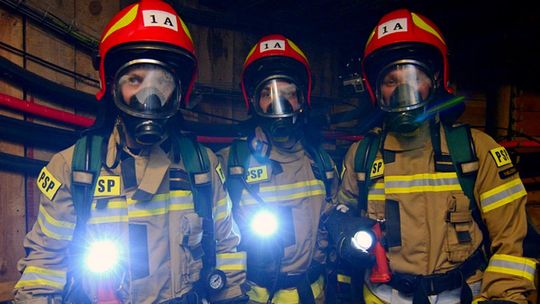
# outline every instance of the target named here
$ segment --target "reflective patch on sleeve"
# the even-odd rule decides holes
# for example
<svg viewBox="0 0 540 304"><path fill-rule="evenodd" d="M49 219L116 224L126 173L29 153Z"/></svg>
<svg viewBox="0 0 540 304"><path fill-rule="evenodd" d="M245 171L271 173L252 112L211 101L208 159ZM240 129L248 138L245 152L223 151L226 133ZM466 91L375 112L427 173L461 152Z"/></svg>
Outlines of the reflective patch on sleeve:
<svg viewBox="0 0 540 304"><path fill-rule="evenodd" d="M512 163L511 159L508 153L504 147L496 147L498 148L491 149L490 152L497 165L497 167L501 167Z"/></svg>
<svg viewBox="0 0 540 304"><path fill-rule="evenodd" d="M370 179L374 179L380 177L384 174L384 163L382 159L378 159L374 161L371 171L370 178Z"/></svg>
<svg viewBox="0 0 540 304"><path fill-rule="evenodd" d="M52 201L55 195L61 186L62 184L48 171L45 166L40 172L36 181L36 183L41 192L50 200Z"/></svg>
<svg viewBox="0 0 540 304"><path fill-rule="evenodd" d="M221 163L218 163L218 165L215 169L222 183L224 183L226 179L226 178L222 169Z"/></svg>
<svg viewBox="0 0 540 304"><path fill-rule="evenodd" d="M511 180L506 183L480 194L480 202L482 210L485 213L500 207L511 202L520 198L527 195L525 188L520 179L516 177L516 179Z"/></svg>
<svg viewBox="0 0 540 304"><path fill-rule="evenodd" d="M246 252L237 252L233 253L218 253L216 256L216 268L225 271L241 271L246 270Z"/></svg>
<svg viewBox="0 0 540 304"><path fill-rule="evenodd" d="M16 284L15 288L29 287L40 287L44 286L51 287L58 290L62 290L66 282L66 272L64 271L56 270L34 266L27 266L25 269L23 274L20 279Z"/></svg>
<svg viewBox="0 0 540 304"><path fill-rule="evenodd" d="M268 172L267 167L263 165L263 166L252 167L247 170L247 176L246 181L249 183L257 182L259 181L268 180Z"/></svg>
<svg viewBox="0 0 540 304"><path fill-rule="evenodd" d="M99 176L98 180L97 180L95 189L94 196L98 197L107 196L120 196L120 176Z"/></svg>
<svg viewBox="0 0 540 304"><path fill-rule="evenodd" d="M512 275L524 278L534 282L534 278L536 267L536 263L531 259L502 254L494 254L491 258L488 266L485 272L493 272Z"/></svg>

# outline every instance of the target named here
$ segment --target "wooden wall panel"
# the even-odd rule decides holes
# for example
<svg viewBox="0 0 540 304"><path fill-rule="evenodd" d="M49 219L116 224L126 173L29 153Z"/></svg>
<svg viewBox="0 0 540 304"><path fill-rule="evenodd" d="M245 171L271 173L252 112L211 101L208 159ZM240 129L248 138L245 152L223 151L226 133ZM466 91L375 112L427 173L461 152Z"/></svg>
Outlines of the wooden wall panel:
<svg viewBox="0 0 540 304"><path fill-rule="evenodd" d="M20 174L11 172L0 171L0 221L1 225L0 238L0 248L2 248L0 255L0 282L2 285L2 289L10 289L19 276L16 267L16 261L25 253L20 245L26 232L25 221L26 214L25 209L24 176ZM22 48L22 32L23 26L22 19L18 16L13 15L0 8L0 41L17 48ZM0 152L21 156L24 156L24 146L10 142L0 141ZM13 86L0 80L0 93L23 99L23 91L19 88ZM0 55L19 65L23 66L23 61L21 57L0 49ZM0 108L0 115L23 119L22 115ZM2 297L9 296L9 293L2 292Z"/></svg>

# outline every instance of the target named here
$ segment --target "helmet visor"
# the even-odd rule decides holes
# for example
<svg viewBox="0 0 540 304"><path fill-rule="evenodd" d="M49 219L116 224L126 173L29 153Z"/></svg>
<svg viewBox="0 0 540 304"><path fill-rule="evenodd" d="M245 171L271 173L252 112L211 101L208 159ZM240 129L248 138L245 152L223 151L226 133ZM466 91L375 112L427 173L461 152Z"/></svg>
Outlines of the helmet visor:
<svg viewBox="0 0 540 304"><path fill-rule="evenodd" d="M382 110L388 112L397 112L406 111L418 108L426 104L432 95L434 90L433 85L435 82L433 78L429 76L429 73L418 64L406 62L408 63L392 64L383 69L377 80L376 86L377 90L376 92L379 105Z"/></svg>
<svg viewBox="0 0 540 304"><path fill-rule="evenodd" d="M158 61L152 61L146 60L142 62L131 62L120 68L114 80L115 88L114 97L115 103L120 110L136 117L149 118L168 118L175 114L179 107L181 96L181 83L171 70Z"/></svg>
<svg viewBox="0 0 540 304"><path fill-rule="evenodd" d="M301 91L294 82L286 79L271 79L261 83L255 90L255 95L253 100L254 108L259 115L267 117L288 117L292 116L303 109L304 99Z"/></svg>

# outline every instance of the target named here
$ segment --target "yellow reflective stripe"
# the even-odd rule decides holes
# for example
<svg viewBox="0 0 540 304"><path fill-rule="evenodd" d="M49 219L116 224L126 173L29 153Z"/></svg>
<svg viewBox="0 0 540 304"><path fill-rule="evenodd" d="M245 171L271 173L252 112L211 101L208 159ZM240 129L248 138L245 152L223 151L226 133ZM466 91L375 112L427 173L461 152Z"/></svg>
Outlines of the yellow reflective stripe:
<svg viewBox="0 0 540 304"><path fill-rule="evenodd" d="M377 297L368 287L365 283L363 286L363 292L364 300L365 304L385 304L382 300Z"/></svg>
<svg viewBox="0 0 540 304"><path fill-rule="evenodd" d="M288 190L296 188L300 188L308 186L312 186L319 185L324 186L323 182L319 180L308 180L310 181L306 181L289 184L276 186L261 186L259 191L262 192L278 191L283 190Z"/></svg>
<svg viewBox="0 0 540 304"><path fill-rule="evenodd" d="M373 201L384 201L386 197L385 196L385 188L384 181L377 181L373 186L372 185L368 191L368 200Z"/></svg>
<svg viewBox="0 0 540 304"><path fill-rule="evenodd" d="M343 283L350 284L351 282L351 277L346 275L341 274L337 274L337 281L341 283Z"/></svg>
<svg viewBox="0 0 540 304"><path fill-rule="evenodd" d="M536 268L536 264L533 260L526 258L502 254L494 254L490 259L488 267L486 268L486 272L492 272L508 274L518 276L533 281L535 273Z"/></svg>
<svg viewBox="0 0 540 304"><path fill-rule="evenodd" d="M430 180L444 179L448 179L457 178L457 174L454 172L445 172L441 173L424 173L412 175L389 176L385 176L385 181L408 181L421 180L425 180L432 179Z"/></svg>
<svg viewBox="0 0 540 304"><path fill-rule="evenodd" d="M522 197L527 194L525 189L520 179L518 178L513 180L506 183L486 192L482 193L480 196L480 203L482 207L483 213L488 212L504 205Z"/></svg>
<svg viewBox="0 0 540 304"><path fill-rule="evenodd" d="M300 302L297 290L298 289L292 288L290 289L283 289L279 290L275 293L271 303L288 304L295 304ZM256 285L253 285L247 293L251 301L265 303L268 301L269 295L267 289ZM314 298L318 298L323 290L324 283L324 279L321 275L318 280L311 284L311 289L313 293Z"/></svg>
<svg viewBox="0 0 540 304"><path fill-rule="evenodd" d="M68 241L72 239L72 237L75 225L71 223L67 222L59 221L55 219L47 213L45 208L40 204L39 211L37 221L39 226L44 234L49 237L58 240L66 240Z"/></svg>
<svg viewBox="0 0 540 304"><path fill-rule="evenodd" d="M450 172L448 173L427 173L411 175L395 176L385 176L384 180L385 184L385 192L388 194L397 194L421 192L432 192L457 191L462 190L455 172Z"/></svg>
<svg viewBox="0 0 540 304"><path fill-rule="evenodd" d="M73 229L75 228L75 224L73 223L62 221L57 220L55 219L50 215L48 213L44 207L40 204L39 209L40 213L41 211L43 215L47 221L49 223L60 228L66 228Z"/></svg>
<svg viewBox="0 0 540 304"><path fill-rule="evenodd" d="M118 215L116 216L110 216L90 218L88 221L88 224L98 224L111 223L128 222L128 218L129 219L127 215Z"/></svg>
<svg viewBox="0 0 540 304"><path fill-rule="evenodd" d="M29 266L25 268L25 269L23 274L20 279L15 286L15 288L25 287L46 286L50 286L57 289L62 289L65 284L66 280L66 272L57 270L48 269L40 267L34 266Z"/></svg>
<svg viewBox="0 0 540 304"><path fill-rule="evenodd" d="M223 271L241 271L246 270L246 252L237 252L235 253L221 253L216 255L216 268L217 268Z"/></svg>
<svg viewBox="0 0 540 304"><path fill-rule="evenodd" d="M311 190L313 191L301 192L293 194L280 196L276 196L265 198L264 199L265 202L274 202L286 200L290 200L307 197L320 195L325 194L325 190ZM242 204L252 204L257 202L253 199L242 199Z"/></svg>
<svg viewBox="0 0 540 304"><path fill-rule="evenodd" d="M108 30L101 41L102 42L110 35L116 31L128 25L135 20L136 16L137 16L138 4L137 4L131 9L121 18Z"/></svg>
<svg viewBox="0 0 540 304"><path fill-rule="evenodd" d="M112 200L108 200L106 205L106 209L125 209L127 206L127 201L124 199L110 199ZM98 210L96 202L92 204L92 209L94 210Z"/></svg>
<svg viewBox="0 0 540 304"><path fill-rule="evenodd" d="M231 202L228 194L227 193L226 197L218 201L216 206L214 209L215 216L214 217L216 221L219 220L223 219L229 215L232 207L232 203Z"/></svg>
<svg viewBox="0 0 540 304"><path fill-rule="evenodd" d="M433 27L428 24L416 14L415 13L411 13L412 17L412 21L419 27L435 36L445 45L446 45L445 41L444 40L441 36Z"/></svg>

